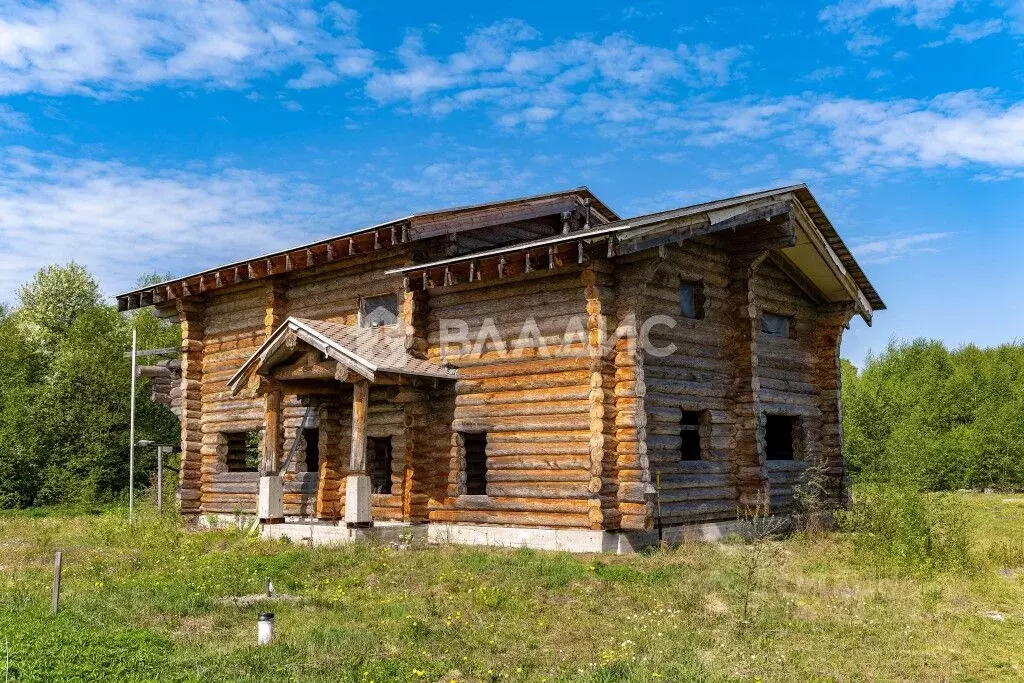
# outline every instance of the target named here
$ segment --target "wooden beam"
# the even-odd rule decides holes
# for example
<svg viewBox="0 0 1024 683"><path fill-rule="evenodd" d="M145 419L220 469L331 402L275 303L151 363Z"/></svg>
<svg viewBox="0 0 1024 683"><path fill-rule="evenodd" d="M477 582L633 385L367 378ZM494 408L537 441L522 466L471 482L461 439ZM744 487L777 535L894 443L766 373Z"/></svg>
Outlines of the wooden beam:
<svg viewBox="0 0 1024 683"><path fill-rule="evenodd" d="M276 380L286 381L295 380L302 380L335 379L338 367L345 367L334 360L310 362L310 358L303 358L300 362L274 367L269 375ZM349 370L345 368L346 376Z"/></svg>
<svg viewBox="0 0 1024 683"><path fill-rule="evenodd" d="M350 459L349 464L349 471L355 473L366 473L366 427L368 406L369 384L366 380L358 380L353 385L352 422Z"/></svg>
<svg viewBox="0 0 1024 683"><path fill-rule="evenodd" d="M265 428L264 441L265 461L262 469L264 474L276 473L278 467L281 462L283 447L283 432L281 420L281 413L282 395L279 388L273 387L265 396Z"/></svg>
<svg viewBox="0 0 1024 683"><path fill-rule="evenodd" d="M825 294L800 270L792 262L784 253L778 252L773 252L769 254L769 259L785 274L813 301L818 304L827 304L829 301Z"/></svg>
<svg viewBox="0 0 1024 683"><path fill-rule="evenodd" d="M449 233L458 232L522 221L554 215L571 210L577 205L575 199L564 197L529 201L510 206L487 208L461 214L445 214L431 218L419 219L411 229L413 236L418 239Z"/></svg>

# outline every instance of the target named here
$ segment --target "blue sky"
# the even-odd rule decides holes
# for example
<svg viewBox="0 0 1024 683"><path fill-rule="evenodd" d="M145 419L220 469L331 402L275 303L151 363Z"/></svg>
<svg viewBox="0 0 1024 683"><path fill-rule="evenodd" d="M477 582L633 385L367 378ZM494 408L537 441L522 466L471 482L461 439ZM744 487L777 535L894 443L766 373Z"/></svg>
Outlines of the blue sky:
<svg viewBox="0 0 1024 683"><path fill-rule="evenodd" d="M955 346L969 342L990 345L1024 338L1024 243L1020 226L1024 205L1024 1L842 0L830 3L613 3L420 3L186 2L143 0L119 5L81 0L47 3L0 0L0 301L15 302L17 286L42 265L76 259L94 271L108 296L131 287L142 273L184 273L420 210L585 185L626 216L794 182L807 182L888 304L871 329L856 320L844 340L844 354L857 362L893 338L935 337Z"/></svg>

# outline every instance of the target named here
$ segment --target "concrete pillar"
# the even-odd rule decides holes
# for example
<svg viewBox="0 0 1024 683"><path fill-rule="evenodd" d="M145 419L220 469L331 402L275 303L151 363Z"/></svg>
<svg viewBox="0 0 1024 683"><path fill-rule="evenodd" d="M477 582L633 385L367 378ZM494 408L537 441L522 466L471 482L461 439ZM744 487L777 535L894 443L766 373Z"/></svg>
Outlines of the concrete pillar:
<svg viewBox="0 0 1024 683"><path fill-rule="evenodd" d="M279 523L284 521L283 506L283 488L281 478L276 475L261 476L259 483L258 506L257 510L260 521L266 523Z"/></svg>

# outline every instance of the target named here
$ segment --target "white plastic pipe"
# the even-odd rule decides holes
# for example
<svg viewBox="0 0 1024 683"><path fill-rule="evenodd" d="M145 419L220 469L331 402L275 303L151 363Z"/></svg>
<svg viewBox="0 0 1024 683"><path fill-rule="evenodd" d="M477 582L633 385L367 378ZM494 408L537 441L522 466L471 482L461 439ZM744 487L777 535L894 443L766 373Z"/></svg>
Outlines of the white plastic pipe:
<svg viewBox="0 0 1024 683"><path fill-rule="evenodd" d="M273 639L274 621L274 613L260 613L258 619L258 624L257 635L258 645L267 645L271 643Z"/></svg>

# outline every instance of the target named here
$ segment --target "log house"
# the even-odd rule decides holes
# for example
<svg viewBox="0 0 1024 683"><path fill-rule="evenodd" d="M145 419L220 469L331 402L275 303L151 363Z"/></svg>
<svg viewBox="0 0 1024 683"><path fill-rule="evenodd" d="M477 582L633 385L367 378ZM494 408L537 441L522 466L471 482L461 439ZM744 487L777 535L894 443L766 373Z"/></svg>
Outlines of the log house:
<svg viewBox="0 0 1024 683"><path fill-rule="evenodd" d="M794 490L809 469L824 473L831 502L842 505L848 490L842 451L839 356L841 334L856 314L867 322L885 306L806 186L795 185L622 220L586 188L420 214L128 292L117 297L121 311L150 306L182 323L180 390L174 393L181 420L180 512L187 517L256 514L261 477L280 477L284 520L351 528L388 524L423 525L434 539L585 549L621 550L652 542L654 532L719 531L757 504L784 515L794 508Z"/></svg>

